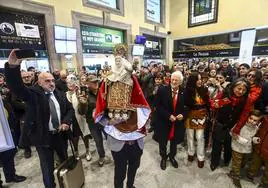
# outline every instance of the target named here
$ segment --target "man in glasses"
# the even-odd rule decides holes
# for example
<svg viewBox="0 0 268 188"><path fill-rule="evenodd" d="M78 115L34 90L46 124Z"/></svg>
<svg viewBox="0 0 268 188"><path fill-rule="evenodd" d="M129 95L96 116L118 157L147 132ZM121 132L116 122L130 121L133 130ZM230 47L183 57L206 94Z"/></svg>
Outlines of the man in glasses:
<svg viewBox="0 0 268 188"><path fill-rule="evenodd" d="M56 152L61 162L67 159L67 148L66 131L68 131L72 121L72 117L74 117L74 110L71 103L67 101L66 95L55 88L55 80L51 73L42 72L38 77L38 82L34 86L28 87L24 87L20 73L20 65L23 60L16 57L16 50L13 50L9 56L8 61L5 65L6 80L8 85L11 89L11 91L21 99L27 103L27 121L25 131L29 138L31 145L35 145L39 157L45 188L54 188L55 186L53 173L54 169L54 151Z"/></svg>

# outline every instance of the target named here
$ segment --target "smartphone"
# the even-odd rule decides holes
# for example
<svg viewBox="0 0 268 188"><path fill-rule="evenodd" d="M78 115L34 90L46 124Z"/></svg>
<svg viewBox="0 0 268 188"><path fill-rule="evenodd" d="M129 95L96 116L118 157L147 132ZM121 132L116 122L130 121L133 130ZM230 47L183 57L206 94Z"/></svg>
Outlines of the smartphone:
<svg viewBox="0 0 268 188"><path fill-rule="evenodd" d="M17 58L20 59L31 58L35 58L36 56L36 54L34 50L32 49L22 49L20 50L16 50L15 53Z"/></svg>
<svg viewBox="0 0 268 188"><path fill-rule="evenodd" d="M85 86L81 86L80 89L80 94L82 95L86 95L87 93L87 87Z"/></svg>

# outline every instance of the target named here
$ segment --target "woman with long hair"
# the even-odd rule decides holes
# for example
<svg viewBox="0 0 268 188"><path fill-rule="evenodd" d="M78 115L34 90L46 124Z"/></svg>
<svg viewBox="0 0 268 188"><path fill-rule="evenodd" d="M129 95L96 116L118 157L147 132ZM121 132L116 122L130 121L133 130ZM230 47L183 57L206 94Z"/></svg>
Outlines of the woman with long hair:
<svg viewBox="0 0 268 188"><path fill-rule="evenodd" d="M244 108L247 102L250 89L250 85L245 78L239 78L229 85L227 87L214 101L211 101L211 106L212 110L215 110L216 115L215 120L215 124L213 128L212 138L213 138L211 158L211 163L210 167L213 172L219 165L221 156L222 149L224 145L224 162L225 166L228 166L232 156L231 139L230 132L238 121L241 116L243 116Z"/></svg>
<svg viewBox="0 0 268 188"><path fill-rule="evenodd" d="M185 92L185 105L189 108L189 112L185 122L186 131L187 135L188 155L188 161L191 162L194 160L195 148L194 139L194 135L196 136L197 144L197 149L198 167L203 169L205 157L205 148L204 131L206 127L206 120L208 113L209 106L209 102L208 89L202 85L201 75L197 72L193 72L189 77L186 85Z"/></svg>
<svg viewBox="0 0 268 188"><path fill-rule="evenodd" d="M259 98L262 90L262 72L259 70L250 69L246 77L246 79L248 82L250 86L250 88L249 93L247 101L243 110L243 115L240 116L239 120L236 125L232 131L232 133L239 135L240 131L240 130L247 120L251 111L252 109L253 111L256 102Z"/></svg>
<svg viewBox="0 0 268 188"><path fill-rule="evenodd" d="M74 109L75 113L75 116L73 122L73 138L74 148L77 156L79 155L78 151L78 147L79 137L81 136L86 148L86 161L90 161L92 158L91 154L89 150L89 140L91 137L89 128L88 128L85 116L81 115L79 112L79 106L80 100L79 102L80 90L79 81L75 76L71 75L69 75L66 80L68 89L67 93L66 91L66 96L68 100L72 105Z"/></svg>

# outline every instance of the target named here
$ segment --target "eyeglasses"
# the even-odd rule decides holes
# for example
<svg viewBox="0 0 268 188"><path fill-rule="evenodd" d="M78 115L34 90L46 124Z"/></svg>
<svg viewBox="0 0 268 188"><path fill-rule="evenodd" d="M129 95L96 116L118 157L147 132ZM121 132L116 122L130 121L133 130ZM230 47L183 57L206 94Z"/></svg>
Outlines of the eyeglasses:
<svg viewBox="0 0 268 188"><path fill-rule="evenodd" d="M218 80L219 79L223 79L225 77L219 77L221 76L215 78Z"/></svg>
<svg viewBox="0 0 268 188"><path fill-rule="evenodd" d="M254 74L248 74L247 77L255 78L257 76Z"/></svg>

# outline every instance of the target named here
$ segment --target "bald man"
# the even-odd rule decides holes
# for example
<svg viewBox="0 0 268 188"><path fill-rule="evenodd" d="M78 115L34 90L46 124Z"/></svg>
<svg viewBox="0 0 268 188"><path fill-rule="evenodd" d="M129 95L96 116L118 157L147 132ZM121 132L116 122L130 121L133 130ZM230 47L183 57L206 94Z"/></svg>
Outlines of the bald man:
<svg viewBox="0 0 268 188"><path fill-rule="evenodd" d="M27 128L25 128L26 133L29 137L31 145L36 146L40 162L45 188L54 188L55 186L53 173L54 169L54 150L62 163L67 158L67 145L66 134L71 124L74 114L74 110L72 106L68 101L65 94L55 89L55 81L52 74L43 72L39 75L37 84L35 86L27 87L23 84L20 72L20 64L22 60L17 58L15 54L15 49L10 54L8 61L5 65L6 79L8 85L14 94L26 102L28 106L27 117Z"/></svg>

